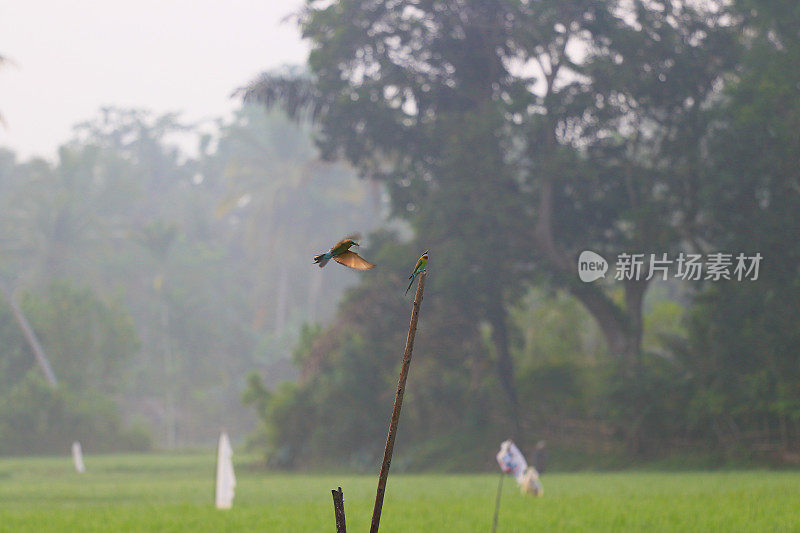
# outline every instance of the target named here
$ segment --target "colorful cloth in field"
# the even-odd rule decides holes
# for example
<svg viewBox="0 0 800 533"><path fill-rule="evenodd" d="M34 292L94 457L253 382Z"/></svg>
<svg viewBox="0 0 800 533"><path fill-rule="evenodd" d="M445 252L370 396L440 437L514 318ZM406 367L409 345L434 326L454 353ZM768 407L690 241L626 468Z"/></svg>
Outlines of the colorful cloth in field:
<svg viewBox="0 0 800 533"><path fill-rule="evenodd" d="M528 467L527 461L513 441L509 439L503 442L499 451L496 456L497 461L502 471L508 474L513 475L519 484L523 483L523 478Z"/></svg>

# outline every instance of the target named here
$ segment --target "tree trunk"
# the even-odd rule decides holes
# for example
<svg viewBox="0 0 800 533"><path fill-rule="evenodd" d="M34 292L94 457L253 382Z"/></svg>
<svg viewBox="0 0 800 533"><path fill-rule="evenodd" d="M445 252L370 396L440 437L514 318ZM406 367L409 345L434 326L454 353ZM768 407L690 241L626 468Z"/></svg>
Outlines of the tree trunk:
<svg viewBox="0 0 800 533"><path fill-rule="evenodd" d="M519 411L519 403L516 389L514 368L509 346L508 336L507 313L501 296L496 294L493 298L493 302L489 305L488 319L492 327L492 336L496 351L496 368L501 385L508 399L515 433L513 437L516 442L522 445L523 437Z"/></svg>
<svg viewBox="0 0 800 533"><path fill-rule="evenodd" d="M578 279L576 258L572 258L556 245L552 224L554 193L551 177L545 177L543 182L539 200L537 225L534 234L534 241L538 249L562 285L577 297L597 322L602 331L610 353L622 359L629 365L634 365L638 360L641 347L642 329L642 303L648 282L643 280L626 282L625 288L625 308L623 309L609 298L598 285L582 282Z"/></svg>
<svg viewBox="0 0 800 533"><path fill-rule="evenodd" d="M640 362L643 328L642 305L648 282L643 280L627 282L625 286L625 300L626 304L625 313L625 321L622 325L624 329L624 333L627 340L626 345L626 350L622 355L628 363L637 364Z"/></svg>
<svg viewBox="0 0 800 533"><path fill-rule="evenodd" d="M0 283L0 290L7 301L14 317L35 357L46 379L51 386L57 387L57 380L45 352L40 343L33 329L15 299L11 291Z"/></svg>
<svg viewBox="0 0 800 533"><path fill-rule="evenodd" d="M170 322L168 305L162 294L161 309L161 315L162 337L164 356L164 369L166 381L165 394L165 414L166 448L172 450L176 448L177 440L177 430L176 425L177 421L176 410L175 389L175 381L176 375L174 357L170 334Z"/></svg>
<svg viewBox="0 0 800 533"><path fill-rule="evenodd" d="M576 257L572 257L558 246L553 227L553 216L555 197L553 180L560 172L554 158L544 160L540 193L537 208L537 219L533 239L536 247L560 283L579 299L598 324L606 341L609 352L632 366L638 361L641 347L642 328L641 305L647 286L647 281L630 281L625 286L625 309L615 303L595 284L578 281ZM559 146L557 134L558 124L555 112L548 110L550 124L542 138L534 142L543 142L547 146L546 153L552 156L557 153ZM558 56L550 58L550 72L543 71L547 79L545 100L548 100L554 88L554 82L563 59L567 42L566 38Z"/></svg>
<svg viewBox="0 0 800 533"><path fill-rule="evenodd" d="M606 341L607 347L610 353L615 356L627 359L632 355L633 343L626 333L626 329L623 325L625 318L621 309L601 290L595 286L583 283L574 282L569 285L570 292L579 299L598 324Z"/></svg>

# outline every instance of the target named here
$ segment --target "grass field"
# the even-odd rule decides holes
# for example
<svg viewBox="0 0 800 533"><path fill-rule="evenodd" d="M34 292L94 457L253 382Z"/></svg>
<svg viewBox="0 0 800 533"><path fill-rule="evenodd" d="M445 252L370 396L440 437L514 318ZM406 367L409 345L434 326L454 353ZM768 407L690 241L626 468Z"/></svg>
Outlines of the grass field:
<svg viewBox="0 0 800 533"><path fill-rule="evenodd" d="M69 531L210 531L335 531L330 490L340 484L344 491L348 531L367 531L378 476L297 475L274 474L239 464L237 470L238 486L233 510L220 512L213 507L214 454L160 455L86 457L87 474L75 474L69 458L0 458L0 531L22 532ZM505 481L498 531L647 531L800 531L800 472L747 471L706 473L602 473L552 474L544 476L545 497L537 499L520 495L510 477ZM389 481L381 526L381 532L490 531L497 475L391 475Z"/></svg>

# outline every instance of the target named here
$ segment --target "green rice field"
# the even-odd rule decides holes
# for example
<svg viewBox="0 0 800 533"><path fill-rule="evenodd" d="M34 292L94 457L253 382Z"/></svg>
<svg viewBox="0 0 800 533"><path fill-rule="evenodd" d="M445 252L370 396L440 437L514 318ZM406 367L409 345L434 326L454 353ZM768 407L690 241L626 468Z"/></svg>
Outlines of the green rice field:
<svg viewBox="0 0 800 533"><path fill-rule="evenodd" d="M238 482L233 510L221 511L213 507L215 455L194 454L111 455L85 458L87 473L80 475L73 470L70 458L0 458L0 532L201 531L264 531L295 532L336 531L330 490L341 485L344 491L348 532L368 531L377 480L377 476L291 474L267 472L242 459L237 465ZM800 531L800 472L728 471L723 472L663 473L639 472L547 474L542 478L546 494L540 498L521 495L510 477L505 480L497 531L628 531L633 532ZM389 479L380 530L387 532L490 532L498 475L392 474Z"/></svg>

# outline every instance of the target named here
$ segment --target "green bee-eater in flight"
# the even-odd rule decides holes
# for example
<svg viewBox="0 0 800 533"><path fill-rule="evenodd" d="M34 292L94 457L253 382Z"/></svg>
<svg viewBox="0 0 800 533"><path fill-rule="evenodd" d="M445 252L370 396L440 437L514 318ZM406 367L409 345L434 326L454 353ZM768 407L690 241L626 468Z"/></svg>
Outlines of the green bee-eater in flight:
<svg viewBox="0 0 800 533"><path fill-rule="evenodd" d="M423 254L418 260L410 277L409 276L410 281L409 285L406 291L406 295L413 284L415 279L421 272L425 271L428 263L428 249Z"/></svg>
<svg viewBox="0 0 800 533"><path fill-rule="evenodd" d="M328 252L314 256L314 263L319 264L320 268L324 267L330 259L348 267L358 270L367 270L375 267L376 265L369 262L364 259L356 253L349 250L352 246L360 246L355 240L358 236L351 236L341 240L334 245Z"/></svg>

